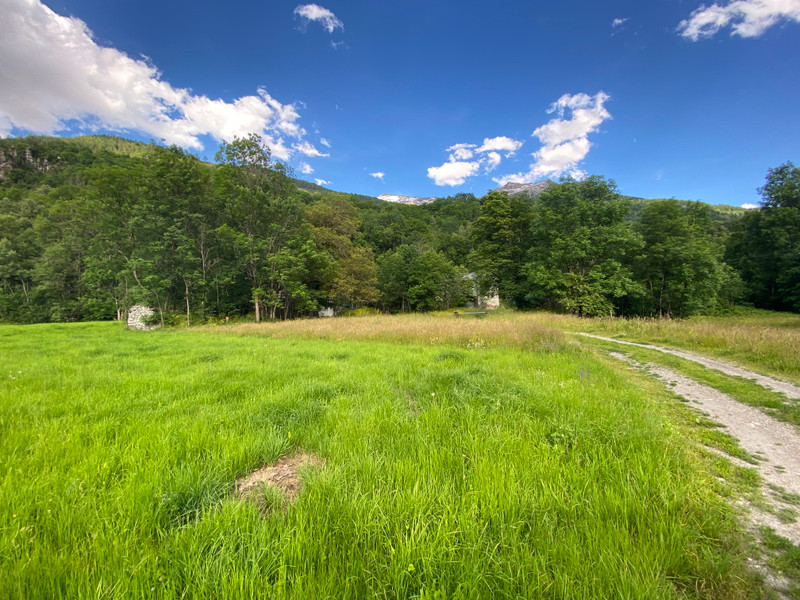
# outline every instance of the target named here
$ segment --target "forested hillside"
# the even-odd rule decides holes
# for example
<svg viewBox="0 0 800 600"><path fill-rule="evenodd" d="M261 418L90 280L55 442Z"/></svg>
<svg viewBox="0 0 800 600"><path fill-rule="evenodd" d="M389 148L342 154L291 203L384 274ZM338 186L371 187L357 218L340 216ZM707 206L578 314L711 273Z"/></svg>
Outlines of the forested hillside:
<svg viewBox="0 0 800 600"><path fill-rule="evenodd" d="M161 320L194 323L229 315L255 314L255 319L285 319L314 314L323 306L345 309L372 307L385 311L434 310L462 305L476 294L497 290L505 303L518 308L544 307L581 315L685 315L727 309L737 301L780 310L800 310L800 171L790 163L771 170L762 189L763 207L750 211L675 200L644 201L620 196L613 183L599 176L552 185L538 197L491 192L482 198L462 194L421 206L387 204L368 197L338 193L294 180L255 135L222 145L213 166L179 150L104 136L66 139L35 137L0 140L0 320L16 322L66 321L119 318L135 302L157 307Z"/></svg>

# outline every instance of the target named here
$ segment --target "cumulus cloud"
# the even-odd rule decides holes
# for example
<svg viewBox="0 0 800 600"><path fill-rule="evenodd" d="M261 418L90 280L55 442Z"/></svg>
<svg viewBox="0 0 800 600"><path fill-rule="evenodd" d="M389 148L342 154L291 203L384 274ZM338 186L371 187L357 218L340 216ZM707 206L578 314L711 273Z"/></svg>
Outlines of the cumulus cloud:
<svg viewBox="0 0 800 600"><path fill-rule="evenodd" d="M371 176L382 181L383 181L385 174L386 173L382 172L378 171L379 172L370 173Z"/></svg>
<svg viewBox="0 0 800 600"><path fill-rule="evenodd" d="M301 161L298 168L301 173L307 175L311 174L315 171L314 170L308 163L302 162Z"/></svg>
<svg viewBox="0 0 800 600"><path fill-rule="evenodd" d="M429 178L433 179L435 184L441 186L454 186L461 185L465 182L467 178L475 174L479 171L481 162L449 161L438 167L430 167L427 171Z"/></svg>
<svg viewBox="0 0 800 600"><path fill-rule="evenodd" d="M579 163L585 158L591 148L588 135L597 131L602 123L611 117L604 105L611 97L607 94L601 91L593 96L582 93L572 95L566 94L553 103L547 112L559 115L535 130L532 135L540 140L543 145L539 150L532 154L534 161L530 166L529 171L498 177L493 180L502 185L509 182L529 182L548 177L556 177L567 175L579 178L586 174L579 168Z"/></svg>
<svg viewBox="0 0 800 600"><path fill-rule="evenodd" d="M204 148L199 137L207 135L219 141L258 132L277 158L285 161L293 153L285 138L302 140L306 133L299 123L299 114L295 105L282 103L270 96L263 87L255 95L242 97L231 102L194 94L187 89L177 88L162 80L158 69L146 60L133 59L115 48L97 46L87 25L77 18L60 16L37 0L1 0L4 17L3 34L0 38L0 136L5 137L14 129L30 132L51 134L73 128L88 130L138 131L169 143L197 150Z"/></svg>
<svg viewBox="0 0 800 600"><path fill-rule="evenodd" d="M498 151L506 152L506 158L512 155L525 143L505 136L501 136L493 138L485 138L482 145L467 143L454 144L445 150L449 153L448 161L438 167L429 167L428 172L428 177L434 180L435 185L446 186L453 186L462 185L467 178L479 172L482 166L487 173L498 167L502 160L501 156Z"/></svg>
<svg viewBox="0 0 800 600"><path fill-rule="evenodd" d="M317 185L322 186L329 185L333 182L325 180L324 179L316 178L315 181Z"/></svg>
<svg viewBox="0 0 800 600"><path fill-rule="evenodd" d="M746 204L742 204L741 207L748 210L751 210L759 208L758 205L750 203L744 203Z"/></svg>
<svg viewBox="0 0 800 600"><path fill-rule="evenodd" d="M800 22L800 0L735 0L724 5L716 4L709 6L702 5L690 14L689 18L681 21L677 29L681 36L693 41L714 36L723 28L731 27L731 34L743 37L758 37L771 27L784 20Z"/></svg>
<svg viewBox="0 0 800 600"><path fill-rule="evenodd" d="M298 5L294 10L294 14L299 16L308 22L317 21L331 34L338 28L344 29L342 21L337 18L333 12L328 9L315 4L307 4L305 5Z"/></svg>
<svg viewBox="0 0 800 600"><path fill-rule="evenodd" d="M482 145L475 151L479 153L495 151L502 151L507 152L506 157L513 155L524 143L505 136L500 136L491 139L485 138Z"/></svg>

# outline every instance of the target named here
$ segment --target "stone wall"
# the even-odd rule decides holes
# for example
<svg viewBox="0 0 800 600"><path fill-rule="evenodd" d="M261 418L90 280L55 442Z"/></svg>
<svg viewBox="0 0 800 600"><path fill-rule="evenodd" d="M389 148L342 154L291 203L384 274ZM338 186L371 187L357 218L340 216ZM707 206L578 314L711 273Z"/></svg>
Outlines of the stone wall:
<svg viewBox="0 0 800 600"><path fill-rule="evenodd" d="M155 312L148 307L141 305L135 305L130 307L128 312L127 325L128 329L143 331L147 331L155 328L160 325L149 323L149 320L154 316Z"/></svg>

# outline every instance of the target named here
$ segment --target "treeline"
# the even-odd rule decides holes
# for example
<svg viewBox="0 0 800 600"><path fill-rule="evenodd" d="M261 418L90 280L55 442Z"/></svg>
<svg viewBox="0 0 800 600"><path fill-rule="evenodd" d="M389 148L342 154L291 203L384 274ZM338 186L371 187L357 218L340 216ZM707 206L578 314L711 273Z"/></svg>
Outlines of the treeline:
<svg viewBox="0 0 800 600"><path fill-rule="evenodd" d="M357 196L298 187L283 164L275 163L257 135L221 145L213 166L179 150L106 137L67 139L30 137L0 141L0 320L20 322L64 321L121 318L129 306L141 303L157 308L160 320L193 323L225 316L255 314L255 319L284 319L316 314L320 308L353 309L368 306L389 312L451 308L496 290L507 304L521 308L545 307L582 315L684 315L726 309L738 301L784 310L800 310L800 242L798 238L798 169L789 163L770 172L762 193L765 205L738 218L722 218L706 204L664 200L635 203L619 195L611 182L598 177L555 184L538 198L491 193L480 199L463 194L422 206L393 205Z"/></svg>
<svg viewBox="0 0 800 600"><path fill-rule="evenodd" d="M60 152L71 144L37 139L9 140L3 145L6 168L0 201L0 319L27 322L120 318L132 304L145 304L156 308L162 321L179 312L189 322L215 316L255 312L257 318L290 318L315 312L321 303L349 306L371 305L378 300L377 267L371 249L360 240L355 207L335 195L310 204L256 135L221 146L216 167L174 148L151 146L144 157L105 155L83 145L66 164Z"/></svg>

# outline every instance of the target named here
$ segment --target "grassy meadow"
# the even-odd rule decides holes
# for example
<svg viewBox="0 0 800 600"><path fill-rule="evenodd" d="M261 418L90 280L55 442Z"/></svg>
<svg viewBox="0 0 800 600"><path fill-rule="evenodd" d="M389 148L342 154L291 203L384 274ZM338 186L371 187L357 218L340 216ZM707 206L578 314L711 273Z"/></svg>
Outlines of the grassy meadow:
<svg viewBox="0 0 800 600"><path fill-rule="evenodd" d="M762 598L763 591L746 570L745 544L733 511L717 493L718 480L692 441L693 433L673 414L685 410L669 393L638 382L547 326L545 316L499 316L480 320L428 316L326 320L133 333L114 323L0 327L0 598L526 598L587 599ZM299 450L315 454L324 465L302 470L303 488L294 504L266 488L260 506L234 496L236 478Z"/></svg>
<svg viewBox="0 0 800 600"><path fill-rule="evenodd" d="M539 350L553 347L564 340L563 332L586 332L630 341L668 345L727 360L766 374L772 374L800 383L800 315L742 308L737 314L722 316L703 316L686 319L612 318L589 319L543 312L520 313L501 309L484 318L464 317L456 320L451 311L436 313L386 316L380 315L342 319L314 319L291 322L233 324L226 331L271 337L304 337L334 340L359 339L430 344L448 343L467 344L471 342L490 347L511 347L529 350Z"/></svg>

